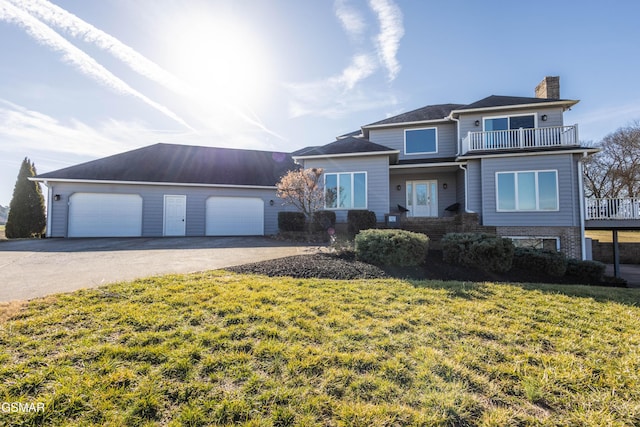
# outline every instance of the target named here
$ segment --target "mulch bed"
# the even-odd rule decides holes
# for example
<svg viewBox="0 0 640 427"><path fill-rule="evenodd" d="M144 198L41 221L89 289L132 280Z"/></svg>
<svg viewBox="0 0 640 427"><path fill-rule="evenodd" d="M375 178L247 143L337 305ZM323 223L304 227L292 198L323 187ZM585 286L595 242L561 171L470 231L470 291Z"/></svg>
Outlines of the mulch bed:
<svg viewBox="0 0 640 427"><path fill-rule="evenodd" d="M248 274L258 274L274 277L287 276L297 278L319 278L345 280L393 277L420 280L446 280L484 282L484 281L497 282L573 284L581 284L577 278L567 277L554 277L542 272L532 272L527 270L513 269L504 273L487 272L480 269L448 264L442 261L442 252L433 250L429 252L424 266L412 267L379 267L355 260L353 254L340 255L323 253L294 256L233 267L226 269L234 272Z"/></svg>

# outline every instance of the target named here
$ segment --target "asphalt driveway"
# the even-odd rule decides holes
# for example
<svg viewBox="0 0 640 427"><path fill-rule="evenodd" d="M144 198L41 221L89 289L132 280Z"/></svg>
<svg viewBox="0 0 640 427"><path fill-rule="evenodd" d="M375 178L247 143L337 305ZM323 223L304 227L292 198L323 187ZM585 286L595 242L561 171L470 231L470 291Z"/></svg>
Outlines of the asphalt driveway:
<svg viewBox="0 0 640 427"><path fill-rule="evenodd" d="M111 238L89 239L56 239L0 241L0 302L30 299L56 293L73 291L78 289L96 287L109 283L171 273L187 273L221 268L316 251L318 247L297 245L260 237L181 237L177 238Z"/></svg>

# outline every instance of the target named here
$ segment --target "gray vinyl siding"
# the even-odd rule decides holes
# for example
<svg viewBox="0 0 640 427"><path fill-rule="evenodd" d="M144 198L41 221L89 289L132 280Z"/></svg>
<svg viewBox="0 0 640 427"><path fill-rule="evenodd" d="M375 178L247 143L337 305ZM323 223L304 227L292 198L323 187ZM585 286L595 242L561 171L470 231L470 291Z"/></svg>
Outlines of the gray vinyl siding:
<svg viewBox="0 0 640 427"><path fill-rule="evenodd" d="M393 149L399 150L399 160L407 160L443 158L455 157L457 152L456 123L443 123L441 124L426 124L417 126L388 128L384 129L371 129L369 132L369 140L375 143L383 145ZM424 154L406 155L404 146L405 140L404 129L413 129L430 128L432 127L437 128L437 140L438 152L431 154Z"/></svg>
<svg viewBox="0 0 640 427"><path fill-rule="evenodd" d="M482 215L483 200L482 191L482 177L481 173L480 160L470 160L467 164L467 191L468 189L467 201L468 205L466 210Z"/></svg>
<svg viewBox="0 0 640 427"><path fill-rule="evenodd" d="M385 155L380 156L346 157L342 157L322 159L308 159L304 161L304 168L323 168L325 173L354 172L367 172L367 209L376 213L377 221L384 222L384 215L389 212L388 208L389 192L389 158ZM330 209L336 212L336 218L337 222L346 222L348 209Z"/></svg>
<svg viewBox="0 0 640 427"><path fill-rule="evenodd" d="M437 180L438 205L438 216L442 217L446 215L445 207L446 208L457 202L463 203L464 195L462 201L458 200L457 181L457 172L448 172L444 173L396 174L391 175L389 187L390 195L390 211L397 211L397 204L407 207L406 192L406 182L418 180ZM401 185L401 191L397 190L397 185ZM445 183L447 184L447 189L442 188Z"/></svg>
<svg viewBox="0 0 640 427"><path fill-rule="evenodd" d="M459 120L460 126L460 140L464 139L469 132L478 132L483 131L483 118L488 117L504 116L536 113L536 127L548 127L563 126L563 113L562 108L556 107L554 108L542 108L523 110L506 110L497 112L495 111L482 113L460 114ZM547 120L542 122L541 115L547 115ZM479 120L480 124L479 126L474 125L476 120Z"/></svg>
<svg viewBox="0 0 640 427"><path fill-rule="evenodd" d="M572 154L559 154L557 155L542 155L483 159L481 164L483 207L482 205L483 225L502 226L579 226L579 212L576 181L576 167ZM535 171L538 170L558 170L558 188L559 210L547 212L498 212L496 208L496 172Z"/></svg>
<svg viewBox="0 0 640 427"><path fill-rule="evenodd" d="M460 204L460 208L459 212L464 212L466 208L465 195L465 172L461 169L456 172L456 201Z"/></svg>
<svg viewBox="0 0 640 427"><path fill-rule="evenodd" d="M51 194L61 196L59 201L49 200L49 211L51 215L51 237L66 237L68 224L68 202L71 195L79 192L100 193L135 194L141 195L143 202L142 235L146 237L163 237L164 195L186 195L186 236L205 236L206 208L206 200L212 196L253 197L261 198L264 202L264 231L266 235L278 233L277 219L278 211L291 209L282 205L282 200L276 197L275 189L233 188L143 185L80 183L63 183L49 182L53 186ZM275 201L273 206L269 205L271 200Z"/></svg>

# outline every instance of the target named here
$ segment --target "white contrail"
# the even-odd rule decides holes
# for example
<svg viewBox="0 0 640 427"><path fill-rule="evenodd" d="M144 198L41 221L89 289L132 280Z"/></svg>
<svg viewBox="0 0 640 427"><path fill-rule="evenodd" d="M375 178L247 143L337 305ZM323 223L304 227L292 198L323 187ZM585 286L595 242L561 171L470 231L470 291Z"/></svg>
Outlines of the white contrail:
<svg viewBox="0 0 640 427"><path fill-rule="evenodd" d="M153 101L128 85L110 72L91 57L61 36L41 21L4 0L0 0L0 20L16 24L25 29L28 34L40 43L62 54L62 60L74 66L81 72L107 87L120 93L129 95L139 99L192 131L196 131L169 109Z"/></svg>
<svg viewBox="0 0 640 427"><path fill-rule="evenodd" d="M201 103L200 91L187 84L177 77L116 38L90 24L64 9L45 0L9 0L47 23L60 29L75 37L92 44L104 50L120 60L134 71L147 78L180 95L187 96ZM272 131L259 121L251 117L237 106L228 103L223 105L246 122L275 137L283 140L286 139Z"/></svg>
<svg viewBox="0 0 640 427"><path fill-rule="evenodd" d="M346 0L335 0L334 5L335 13L345 31L352 37L358 38L361 37L365 29L365 24L364 19L358 11L346 4Z"/></svg>
<svg viewBox="0 0 640 427"><path fill-rule="evenodd" d="M388 72L389 80L394 80L399 72L401 67L396 57L397 52L399 48L401 38L404 36L403 17L400 8L391 0L370 0L369 3L372 10L377 14L380 25L380 34L376 37L378 53L381 59Z"/></svg>

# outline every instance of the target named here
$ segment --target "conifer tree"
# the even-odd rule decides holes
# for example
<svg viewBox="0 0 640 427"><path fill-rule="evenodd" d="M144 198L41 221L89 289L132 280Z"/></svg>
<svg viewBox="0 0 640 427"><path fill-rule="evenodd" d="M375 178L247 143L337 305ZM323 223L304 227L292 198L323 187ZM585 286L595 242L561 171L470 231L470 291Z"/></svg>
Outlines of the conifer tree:
<svg viewBox="0 0 640 427"><path fill-rule="evenodd" d="M9 214L5 228L5 234L7 238L17 238L40 237L44 234L46 225L44 199L39 184L28 180L28 178L36 175L35 166L28 158L24 158L16 182L10 206Z"/></svg>

